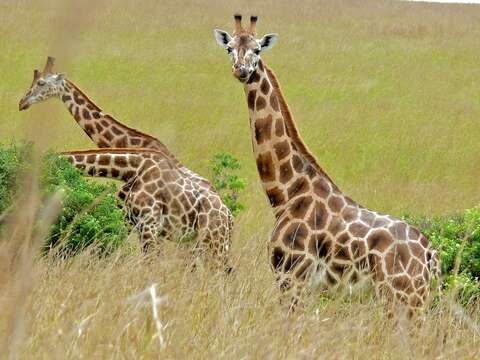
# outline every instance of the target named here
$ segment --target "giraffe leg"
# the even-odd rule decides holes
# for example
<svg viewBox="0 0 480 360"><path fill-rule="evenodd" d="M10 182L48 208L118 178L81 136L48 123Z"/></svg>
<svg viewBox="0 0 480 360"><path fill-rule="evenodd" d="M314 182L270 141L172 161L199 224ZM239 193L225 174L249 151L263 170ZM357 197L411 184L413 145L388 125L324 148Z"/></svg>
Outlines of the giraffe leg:
<svg viewBox="0 0 480 360"><path fill-rule="evenodd" d="M158 231L158 225L156 220L153 216L143 220L138 224L139 229L140 241L143 253L146 254L150 253L152 249L158 244L158 239L157 235Z"/></svg>
<svg viewBox="0 0 480 360"><path fill-rule="evenodd" d="M117 206L119 209L124 210L125 208L125 201L127 198L128 194L129 193L125 192L123 188L122 188L118 190L117 194L117 198L121 199Z"/></svg>
<svg viewBox="0 0 480 360"><path fill-rule="evenodd" d="M211 233L207 231L201 231L197 242L192 251L194 258L202 258L207 261L210 266L217 269L221 269L227 273L231 273L233 269L228 262L228 252L229 250L226 239L222 236L216 233Z"/></svg>
<svg viewBox="0 0 480 360"><path fill-rule="evenodd" d="M231 243L231 235L232 221L229 216L221 219L207 219L205 214L200 214L199 219L199 234L197 242L193 250L194 257L201 257L207 260L209 264L216 268L226 272L228 274L234 270L229 264L229 260L228 260Z"/></svg>
<svg viewBox="0 0 480 360"><path fill-rule="evenodd" d="M117 196L120 200L120 202L118 206L120 209L124 209L128 207L127 202L128 202L130 197L132 196L131 191L134 184L137 179L138 178L134 177L131 179L120 187L120 188L117 192Z"/></svg>
<svg viewBox="0 0 480 360"><path fill-rule="evenodd" d="M282 303L286 300L289 304L289 314L295 312L304 308L304 299L307 288L307 284L314 269L314 264L313 260L303 254L286 254L280 246L276 246L275 241L270 244L269 248L271 264L277 276L276 279L278 286L282 294L280 301Z"/></svg>
<svg viewBox="0 0 480 360"><path fill-rule="evenodd" d="M288 314L291 315L300 311L300 312L305 308L304 298L306 290L306 284L304 281L300 281L296 280L292 274L286 274L282 272L277 272L277 284L280 290L281 294L280 300L280 304L284 304L288 306Z"/></svg>

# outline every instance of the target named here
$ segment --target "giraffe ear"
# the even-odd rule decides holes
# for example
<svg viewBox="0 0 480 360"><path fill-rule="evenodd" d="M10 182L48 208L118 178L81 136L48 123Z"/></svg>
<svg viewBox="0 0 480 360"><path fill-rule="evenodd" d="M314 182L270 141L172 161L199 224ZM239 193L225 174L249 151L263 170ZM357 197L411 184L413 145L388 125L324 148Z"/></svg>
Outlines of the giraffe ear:
<svg viewBox="0 0 480 360"><path fill-rule="evenodd" d="M220 46L224 48L228 48L228 44L232 39L232 37L225 31L217 29L214 30L214 35L217 42Z"/></svg>
<svg viewBox="0 0 480 360"><path fill-rule="evenodd" d="M267 34L263 36L260 40L258 40L260 47L261 45L261 50L262 52L271 48L276 44L278 37L278 35L273 33L274 34Z"/></svg>

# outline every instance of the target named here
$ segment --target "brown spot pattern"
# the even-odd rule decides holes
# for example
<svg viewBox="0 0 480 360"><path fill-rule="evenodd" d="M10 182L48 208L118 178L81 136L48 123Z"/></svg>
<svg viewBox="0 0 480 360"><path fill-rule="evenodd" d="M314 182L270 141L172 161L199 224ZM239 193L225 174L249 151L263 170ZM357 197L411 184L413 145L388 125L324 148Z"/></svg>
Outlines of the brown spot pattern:
<svg viewBox="0 0 480 360"><path fill-rule="evenodd" d="M283 192L277 187L275 187L275 188L267 190L267 195L269 199L270 203L272 207L276 207L284 203L284 199Z"/></svg>
<svg viewBox="0 0 480 360"><path fill-rule="evenodd" d="M306 227L303 223L292 223L287 229L283 237L283 241L286 246L293 250L303 251L305 247L305 240L308 234L308 231Z"/></svg>
<svg viewBox="0 0 480 360"><path fill-rule="evenodd" d="M272 156L268 151L267 153L259 154L256 161L259 174L262 180L262 181L267 182L275 180L275 172L273 164Z"/></svg>
<svg viewBox="0 0 480 360"><path fill-rule="evenodd" d="M313 183L314 194L315 193L318 197L323 198L327 198L330 193L330 188L328 183L322 178L321 178L317 180Z"/></svg>
<svg viewBox="0 0 480 360"><path fill-rule="evenodd" d="M256 90L250 90L247 97L247 103L250 110L251 108L252 112L255 108L255 102L256 94Z"/></svg>
<svg viewBox="0 0 480 360"><path fill-rule="evenodd" d="M86 120L90 120L91 118L90 113L85 107L83 110L83 118Z"/></svg>
<svg viewBox="0 0 480 360"><path fill-rule="evenodd" d="M261 144L266 141L270 140L271 137L272 125L273 120L271 115L270 115L265 118L258 119L256 120L254 125L255 129L255 137L258 144Z"/></svg>
<svg viewBox="0 0 480 360"><path fill-rule="evenodd" d="M291 214L293 218L295 218L302 219L305 215L309 208L313 200L310 196L303 196L294 200L292 204L289 207L290 214Z"/></svg>
<svg viewBox="0 0 480 360"><path fill-rule="evenodd" d="M275 134L277 137L281 137L285 134L285 130L283 120L282 118L278 118L277 120L276 118L275 130Z"/></svg>
<svg viewBox="0 0 480 360"><path fill-rule="evenodd" d="M290 152L290 148L289 143L287 140L283 140L285 141L275 143L274 146L273 145L277 158L277 160L280 161L284 159Z"/></svg>
<svg viewBox="0 0 480 360"><path fill-rule="evenodd" d="M326 224L327 218L327 214L326 209L323 203L319 202L315 202L315 204L307 220L307 222L309 226L312 230L319 230L324 228Z"/></svg>
<svg viewBox="0 0 480 360"><path fill-rule="evenodd" d="M265 99L262 96L258 96L256 100L256 104L255 105L257 111L259 111L265 108L266 107L266 103Z"/></svg>
<svg viewBox="0 0 480 360"><path fill-rule="evenodd" d="M290 161L288 161L280 165L280 181L281 183L285 183L287 182L292 178L293 174L293 170L290 164Z"/></svg>
<svg viewBox="0 0 480 360"><path fill-rule="evenodd" d="M308 191L310 187L309 184L308 180L304 177L300 177L289 187L287 191L288 197L290 199L300 194L302 194Z"/></svg>
<svg viewBox="0 0 480 360"><path fill-rule="evenodd" d="M265 77L262 81L261 86L260 84L260 89L263 94L267 95L270 89L270 85L267 79Z"/></svg>
<svg viewBox="0 0 480 360"><path fill-rule="evenodd" d="M278 100L276 94L272 93L270 97L270 104L273 110L275 111L279 111L279 107Z"/></svg>

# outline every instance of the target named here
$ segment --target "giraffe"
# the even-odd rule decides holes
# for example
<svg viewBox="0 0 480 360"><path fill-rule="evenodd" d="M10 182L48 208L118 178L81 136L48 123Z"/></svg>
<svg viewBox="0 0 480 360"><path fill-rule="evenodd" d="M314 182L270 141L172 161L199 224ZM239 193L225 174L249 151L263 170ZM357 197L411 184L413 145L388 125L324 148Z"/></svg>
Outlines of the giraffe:
<svg viewBox="0 0 480 360"><path fill-rule="evenodd" d="M125 182L129 190L125 201L127 214L131 222L137 227L143 247L148 248L160 239L164 240L181 241L187 239L197 238L194 253L206 256L217 266L228 272L232 270L228 263L228 254L230 245L232 214L219 198L184 174L181 168L162 152L150 149L135 148L112 148L92 150L60 152L60 156L65 158L85 175L115 179Z"/></svg>
<svg viewBox="0 0 480 360"><path fill-rule="evenodd" d="M105 114L80 88L67 78L64 73L58 73L53 70L55 58L49 56L42 72L36 69L33 72L33 80L30 87L20 101L19 106L20 111L26 110L32 105L53 98L59 98L64 104L77 123L96 145L100 148L148 148L160 151L167 156L196 182L208 189L215 191L208 181L183 165L168 149L160 140L123 124L109 114ZM127 194L120 188L119 197L123 199Z"/></svg>
<svg viewBox="0 0 480 360"><path fill-rule="evenodd" d="M256 16L251 16L249 28L241 27L241 15L235 15L235 28L233 36L222 30L214 29L215 41L230 54L233 75L243 84L248 107L254 154L259 175L276 220L268 245L270 261L280 290L291 297L289 310L293 311L300 301L303 292L315 285L325 289L335 289L367 278L374 286L376 294L390 304L404 304L409 313L414 313L423 308L429 292L432 278L440 275L438 255L427 238L418 229L402 220L370 210L360 205L343 193L320 166L301 138L275 75L260 57L263 52L271 48L277 40L277 34L268 34L256 40Z"/></svg>
<svg viewBox="0 0 480 360"><path fill-rule="evenodd" d="M54 72L53 68L55 60L53 57L48 57L43 71L34 70L32 84L20 101L19 106L20 111L28 109L32 105L53 98L59 98L63 102L78 124L91 139L101 148L138 148L155 150L163 157L165 161L169 161L177 168L185 183L193 182L198 190L193 193L207 199L213 211L209 222L223 221L223 226L228 227L228 235L232 232L233 222L231 213L209 181L200 176L182 164L168 149L161 141L149 135L124 125L110 115L104 113L80 88L67 78L65 74ZM131 183L127 182L119 189L118 196L122 201L127 202L131 192ZM219 216L216 214L223 214L227 212L229 216ZM174 194L178 191L170 189Z"/></svg>

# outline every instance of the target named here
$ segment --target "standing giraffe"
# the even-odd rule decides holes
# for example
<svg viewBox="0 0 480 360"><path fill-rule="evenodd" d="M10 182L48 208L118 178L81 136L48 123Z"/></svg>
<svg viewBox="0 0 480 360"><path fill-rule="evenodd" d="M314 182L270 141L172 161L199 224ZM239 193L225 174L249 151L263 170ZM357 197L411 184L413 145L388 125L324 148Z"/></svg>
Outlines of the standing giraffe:
<svg viewBox="0 0 480 360"><path fill-rule="evenodd" d="M252 15L249 29L242 28L240 15L235 15L235 30L232 36L221 30L214 30L216 40L231 56L233 74L244 86L249 113L253 148L259 175L275 215L276 223L269 242L269 255L281 290L292 294L291 310L295 307L306 285L318 284L325 289L356 282L365 275L370 277L373 281L377 295L385 296L392 303L398 300L408 306L410 313L423 306L428 295L432 277L440 274L438 256L428 240L414 227L399 219L364 208L342 193L317 162L302 140L275 75L260 58L260 54L273 46L277 38L277 34L268 34L257 41L255 34L256 17Z"/></svg>
<svg viewBox="0 0 480 360"><path fill-rule="evenodd" d="M32 83L26 94L22 98L19 103L19 111L26 110L33 104L55 97L60 98L79 125L92 140L101 148L138 148L156 150L163 161L168 161L178 169L178 175L182 177L185 184L193 182L198 190L193 193L201 197L203 202L208 202L213 212L205 212L211 218L208 223L215 223L221 221L223 226L227 227L229 236L232 231L233 223L231 213L209 182L183 165L168 149L162 142L151 136L126 126L119 122L111 116L103 113L101 109L72 82L66 78L65 74L53 72L54 58L49 56L42 72L35 69ZM127 210L131 206L130 201L132 181L127 181L119 190L118 196L127 203ZM170 189L171 193L178 195L178 183L175 189ZM187 209L182 217L189 218ZM182 202L183 208L188 209L188 204ZM222 234L218 242L224 242ZM170 212L179 213L175 208ZM164 211L171 211L167 207ZM225 218L224 213L229 214ZM167 205L172 202L167 201ZM163 237L161 231L159 235ZM175 206L176 202L171 203Z"/></svg>
<svg viewBox="0 0 480 360"><path fill-rule="evenodd" d="M120 180L128 184L129 191L125 201L125 208L131 222L138 228L143 247L147 248L158 240L180 240L198 238L194 252L207 255L214 263L227 271L231 271L227 259L230 244L232 221L231 213L218 196L212 196L211 192L186 175L175 163L161 152L149 149L116 148L81 151L64 152L60 154L86 175L110 178Z"/></svg>

